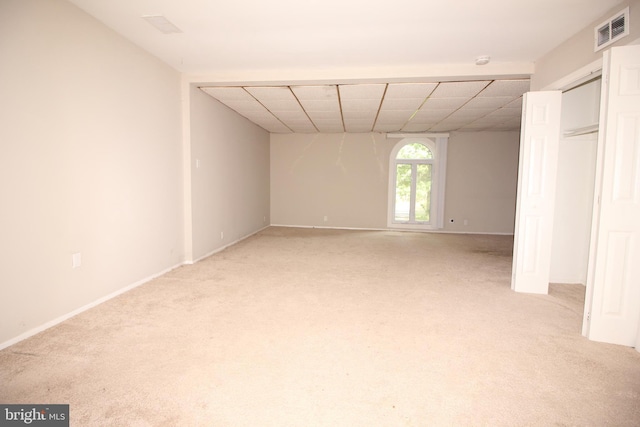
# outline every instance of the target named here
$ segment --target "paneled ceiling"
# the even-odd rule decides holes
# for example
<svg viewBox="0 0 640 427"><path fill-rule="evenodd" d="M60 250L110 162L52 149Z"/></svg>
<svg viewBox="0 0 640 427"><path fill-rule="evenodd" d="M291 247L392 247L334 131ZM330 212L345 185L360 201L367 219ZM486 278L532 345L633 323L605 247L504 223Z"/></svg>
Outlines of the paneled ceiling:
<svg viewBox="0 0 640 427"><path fill-rule="evenodd" d="M383 83L361 84L272 86L205 86L200 89L266 130L273 133L356 132L416 132L475 131L490 130L499 131L516 130L520 128L522 94L529 89L529 79L512 80L490 80L451 82L413 83Z"/></svg>

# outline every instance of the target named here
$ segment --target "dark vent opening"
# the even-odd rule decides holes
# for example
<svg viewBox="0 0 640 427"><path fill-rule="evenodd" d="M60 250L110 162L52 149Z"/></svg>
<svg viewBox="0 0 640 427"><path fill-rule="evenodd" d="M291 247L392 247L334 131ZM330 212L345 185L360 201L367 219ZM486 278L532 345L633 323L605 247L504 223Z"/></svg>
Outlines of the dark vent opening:
<svg viewBox="0 0 640 427"><path fill-rule="evenodd" d="M611 38L615 38L625 32L625 15L622 15L612 20L611 25L611 31L612 35Z"/></svg>
<svg viewBox="0 0 640 427"><path fill-rule="evenodd" d="M600 46L610 40L610 37L609 24L598 29L598 46Z"/></svg>

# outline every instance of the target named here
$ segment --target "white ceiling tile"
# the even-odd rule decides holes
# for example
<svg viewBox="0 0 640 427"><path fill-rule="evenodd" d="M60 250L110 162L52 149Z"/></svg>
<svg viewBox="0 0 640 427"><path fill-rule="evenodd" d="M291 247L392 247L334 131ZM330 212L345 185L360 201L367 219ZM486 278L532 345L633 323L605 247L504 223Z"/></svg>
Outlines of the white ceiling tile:
<svg viewBox="0 0 640 427"><path fill-rule="evenodd" d="M258 119L263 120L273 120L277 121L278 119L271 113L268 110L264 109L261 111L247 111L244 115L251 120L255 119L258 120Z"/></svg>
<svg viewBox="0 0 640 427"><path fill-rule="evenodd" d="M379 132L391 132L400 131L402 128L402 124L398 125L399 124L386 124L376 123L375 128L374 126L374 131Z"/></svg>
<svg viewBox="0 0 640 427"><path fill-rule="evenodd" d="M340 107L337 98L333 100L329 99L307 100L300 100L301 104L306 111L335 111L340 112Z"/></svg>
<svg viewBox="0 0 640 427"><path fill-rule="evenodd" d="M414 114L414 110L397 111L393 111L389 110L390 111L380 111L377 119L379 122L398 121L402 121L402 125Z"/></svg>
<svg viewBox="0 0 640 427"><path fill-rule="evenodd" d="M453 131L460 127L461 126L449 124L443 123L445 124L437 124L429 129L430 131L439 132L446 132Z"/></svg>
<svg viewBox="0 0 640 427"><path fill-rule="evenodd" d="M265 107L271 111L275 112L286 111L303 111L301 106L299 104L295 99L258 99Z"/></svg>
<svg viewBox="0 0 640 427"><path fill-rule="evenodd" d="M490 116L486 116L484 117L479 119L473 122L473 123L480 124L489 124L491 125L504 123L508 118L498 116L488 117Z"/></svg>
<svg viewBox="0 0 640 427"><path fill-rule="evenodd" d="M528 80L497 80L493 82L478 95L480 97L519 97L525 92L529 91L530 85L530 81Z"/></svg>
<svg viewBox="0 0 640 427"><path fill-rule="evenodd" d="M275 114L278 118L284 122L291 121L307 121L309 120L307 116L304 112L305 111L299 110L301 111L287 111L279 112Z"/></svg>
<svg viewBox="0 0 640 427"><path fill-rule="evenodd" d="M353 99L368 99L381 100L386 86L386 84L359 84L357 85L339 85L340 99L343 101Z"/></svg>
<svg viewBox="0 0 640 427"><path fill-rule="evenodd" d="M302 118L298 117L288 117L284 116L286 117L279 117L280 120L287 125L307 125L312 126L311 122L306 116Z"/></svg>
<svg viewBox="0 0 640 427"><path fill-rule="evenodd" d="M219 101L226 105L230 108L242 114L246 112L257 111L269 112L264 106L254 99L249 100L237 100Z"/></svg>
<svg viewBox="0 0 640 427"><path fill-rule="evenodd" d="M489 113L488 116L500 116L520 119L521 117L521 113L518 109L512 108L500 108Z"/></svg>
<svg viewBox="0 0 640 427"><path fill-rule="evenodd" d="M429 130L434 125L433 123L427 124L410 123L406 125L400 130L404 131L411 132L421 132Z"/></svg>
<svg viewBox="0 0 640 427"><path fill-rule="evenodd" d="M328 111L307 111L307 113L311 119L315 120L318 119L323 119L342 120L342 116L340 112Z"/></svg>
<svg viewBox="0 0 640 427"><path fill-rule="evenodd" d="M487 125L482 125L468 124L470 125L466 125L458 129L458 130L463 131L480 131L486 129L487 129Z"/></svg>
<svg viewBox="0 0 640 427"><path fill-rule="evenodd" d="M465 106L471 108L499 108L507 104L514 99L511 97L477 97L470 100Z"/></svg>
<svg viewBox="0 0 640 427"><path fill-rule="evenodd" d="M289 88L285 86L280 86L278 87L245 87L246 90L254 97L262 102L264 100L296 100Z"/></svg>
<svg viewBox="0 0 640 427"><path fill-rule="evenodd" d="M490 113L494 111L493 109L485 108L476 109L472 108L467 108L467 104L464 107L456 111L449 116L451 118L472 118L476 119L485 116Z"/></svg>
<svg viewBox="0 0 640 427"><path fill-rule="evenodd" d="M291 89L295 95L299 100L332 100L330 99L338 100L337 85L320 85L318 86L291 86Z"/></svg>
<svg viewBox="0 0 640 427"><path fill-rule="evenodd" d="M370 120L373 122L374 118L375 120L376 112L374 111L361 111L355 110L357 111L344 111L343 114L343 119L365 120Z"/></svg>
<svg viewBox="0 0 640 427"><path fill-rule="evenodd" d="M261 127L270 132L281 133L290 133L291 131L290 129L280 122L276 120L275 121L267 120L264 121L260 120L254 120L254 123Z"/></svg>
<svg viewBox="0 0 640 427"><path fill-rule="evenodd" d="M411 120L413 122L435 123L436 122L443 119L451 114L456 110L452 109L428 109L430 110L421 109L415 114Z"/></svg>
<svg viewBox="0 0 640 427"><path fill-rule="evenodd" d="M217 99L221 101L232 100L253 100L253 97L245 90L241 87L201 87L201 90Z"/></svg>
<svg viewBox="0 0 640 427"><path fill-rule="evenodd" d="M372 131L371 127L361 126L352 126L347 128L346 132L355 133L367 133Z"/></svg>
<svg viewBox="0 0 640 427"><path fill-rule="evenodd" d="M326 133L344 133L345 131L343 127L342 126L340 127L318 127L319 132Z"/></svg>
<svg viewBox="0 0 640 427"><path fill-rule="evenodd" d="M480 92L491 81L468 81L464 82L441 82L431 94L430 98L466 97L471 98Z"/></svg>
<svg viewBox="0 0 640 427"><path fill-rule="evenodd" d="M347 132L367 132L372 130L373 126L373 120L369 120L347 119L345 118L344 124Z"/></svg>
<svg viewBox="0 0 640 427"><path fill-rule="evenodd" d="M340 121L332 120L314 120L314 123L318 130L322 132L343 132L344 128L341 119Z"/></svg>
<svg viewBox="0 0 640 427"><path fill-rule="evenodd" d="M369 110L377 112L379 108L380 102L379 100L371 99L349 99L345 100L341 100L342 106L342 111L356 111Z"/></svg>
<svg viewBox="0 0 640 427"><path fill-rule="evenodd" d="M429 98L420 110L437 109L455 109L459 108L471 99L466 97L452 97L448 98Z"/></svg>
<svg viewBox="0 0 640 427"><path fill-rule="evenodd" d="M458 119L448 118L446 119L441 121L436 124L439 125L443 125L445 124L449 126L459 127L470 123L474 121L474 119L465 118L461 119Z"/></svg>
<svg viewBox="0 0 640 427"><path fill-rule="evenodd" d="M425 102L425 98L412 98L394 99L390 99L385 97L382 104L381 110L411 110L416 111Z"/></svg>
<svg viewBox="0 0 640 427"><path fill-rule="evenodd" d="M419 98L423 100L430 95L437 85L437 83L395 83L389 84L385 95L385 100L413 98Z"/></svg>
<svg viewBox="0 0 640 427"><path fill-rule="evenodd" d="M316 127L309 123L310 124L288 124L288 127L295 132L312 133L317 131Z"/></svg>

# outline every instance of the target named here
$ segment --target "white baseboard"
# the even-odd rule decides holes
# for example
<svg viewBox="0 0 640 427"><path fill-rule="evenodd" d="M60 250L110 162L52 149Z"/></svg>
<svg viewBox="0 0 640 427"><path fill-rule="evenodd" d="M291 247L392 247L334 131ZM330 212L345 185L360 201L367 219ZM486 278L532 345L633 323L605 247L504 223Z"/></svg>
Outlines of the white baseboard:
<svg viewBox="0 0 640 427"><path fill-rule="evenodd" d="M341 227L319 226L297 225L275 224L271 224L271 226L276 227L301 228L306 228L311 229L315 228L320 229L353 230L366 231L394 231L401 232L424 233L456 234L494 235L514 236L514 233L489 232L477 232L457 231L443 230L445 229L436 230L432 229L428 230L395 229L393 228L373 228L351 227Z"/></svg>
<svg viewBox="0 0 640 427"><path fill-rule="evenodd" d="M29 330L11 339L0 344L0 350L8 347L37 334L77 315L107 301L150 281L165 274L174 269L179 267L184 264L180 263L147 277L98 299L92 302L70 312Z"/></svg>
<svg viewBox="0 0 640 427"><path fill-rule="evenodd" d="M169 272L170 271L183 265L193 264L199 261L225 249L269 227L269 225L262 228L213 251L201 257L194 261L185 261L163 270L120 289L81 307L70 312L29 330L7 341L0 343L0 350L8 347L33 336L58 324L94 307L120 295L137 287Z"/></svg>
<svg viewBox="0 0 640 427"><path fill-rule="evenodd" d="M201 256L194 260L187 260L183 263L189 265L194 264L219 252L223 251L223 250L244 240L252 236L269 227L270 227L270 224L259 229L258 230L238 239L223 246L215 249L202 256Z"/></svg>

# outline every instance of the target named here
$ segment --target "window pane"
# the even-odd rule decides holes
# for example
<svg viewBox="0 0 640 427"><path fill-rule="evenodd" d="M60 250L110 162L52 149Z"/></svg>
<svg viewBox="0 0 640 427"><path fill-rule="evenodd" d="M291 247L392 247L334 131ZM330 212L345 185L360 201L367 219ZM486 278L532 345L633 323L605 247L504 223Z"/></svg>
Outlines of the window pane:
<svg viewBox="0 0 640 427"><path fill-rule="evenodd" d="M394 215L395 221L409 221L411 184L411 165L407 164L398 164L396 167L396 192Z"/></svg>
<svg viewBox="0 0 640 427"><path fill-rule="evenodd" d="M430 218L431 186L432 182L431 171L431 164L418 164L417 167L416 188L415 211L415 220L428 222Z"/></svg>
<svg viewBox="0 0 640 427"><path fill-rule="evenodd" d="M426 146L422 144L418 143L414 143L405 145L398 153L396 157L398 159L432 159L433 157L431 150Z"/></svg>

